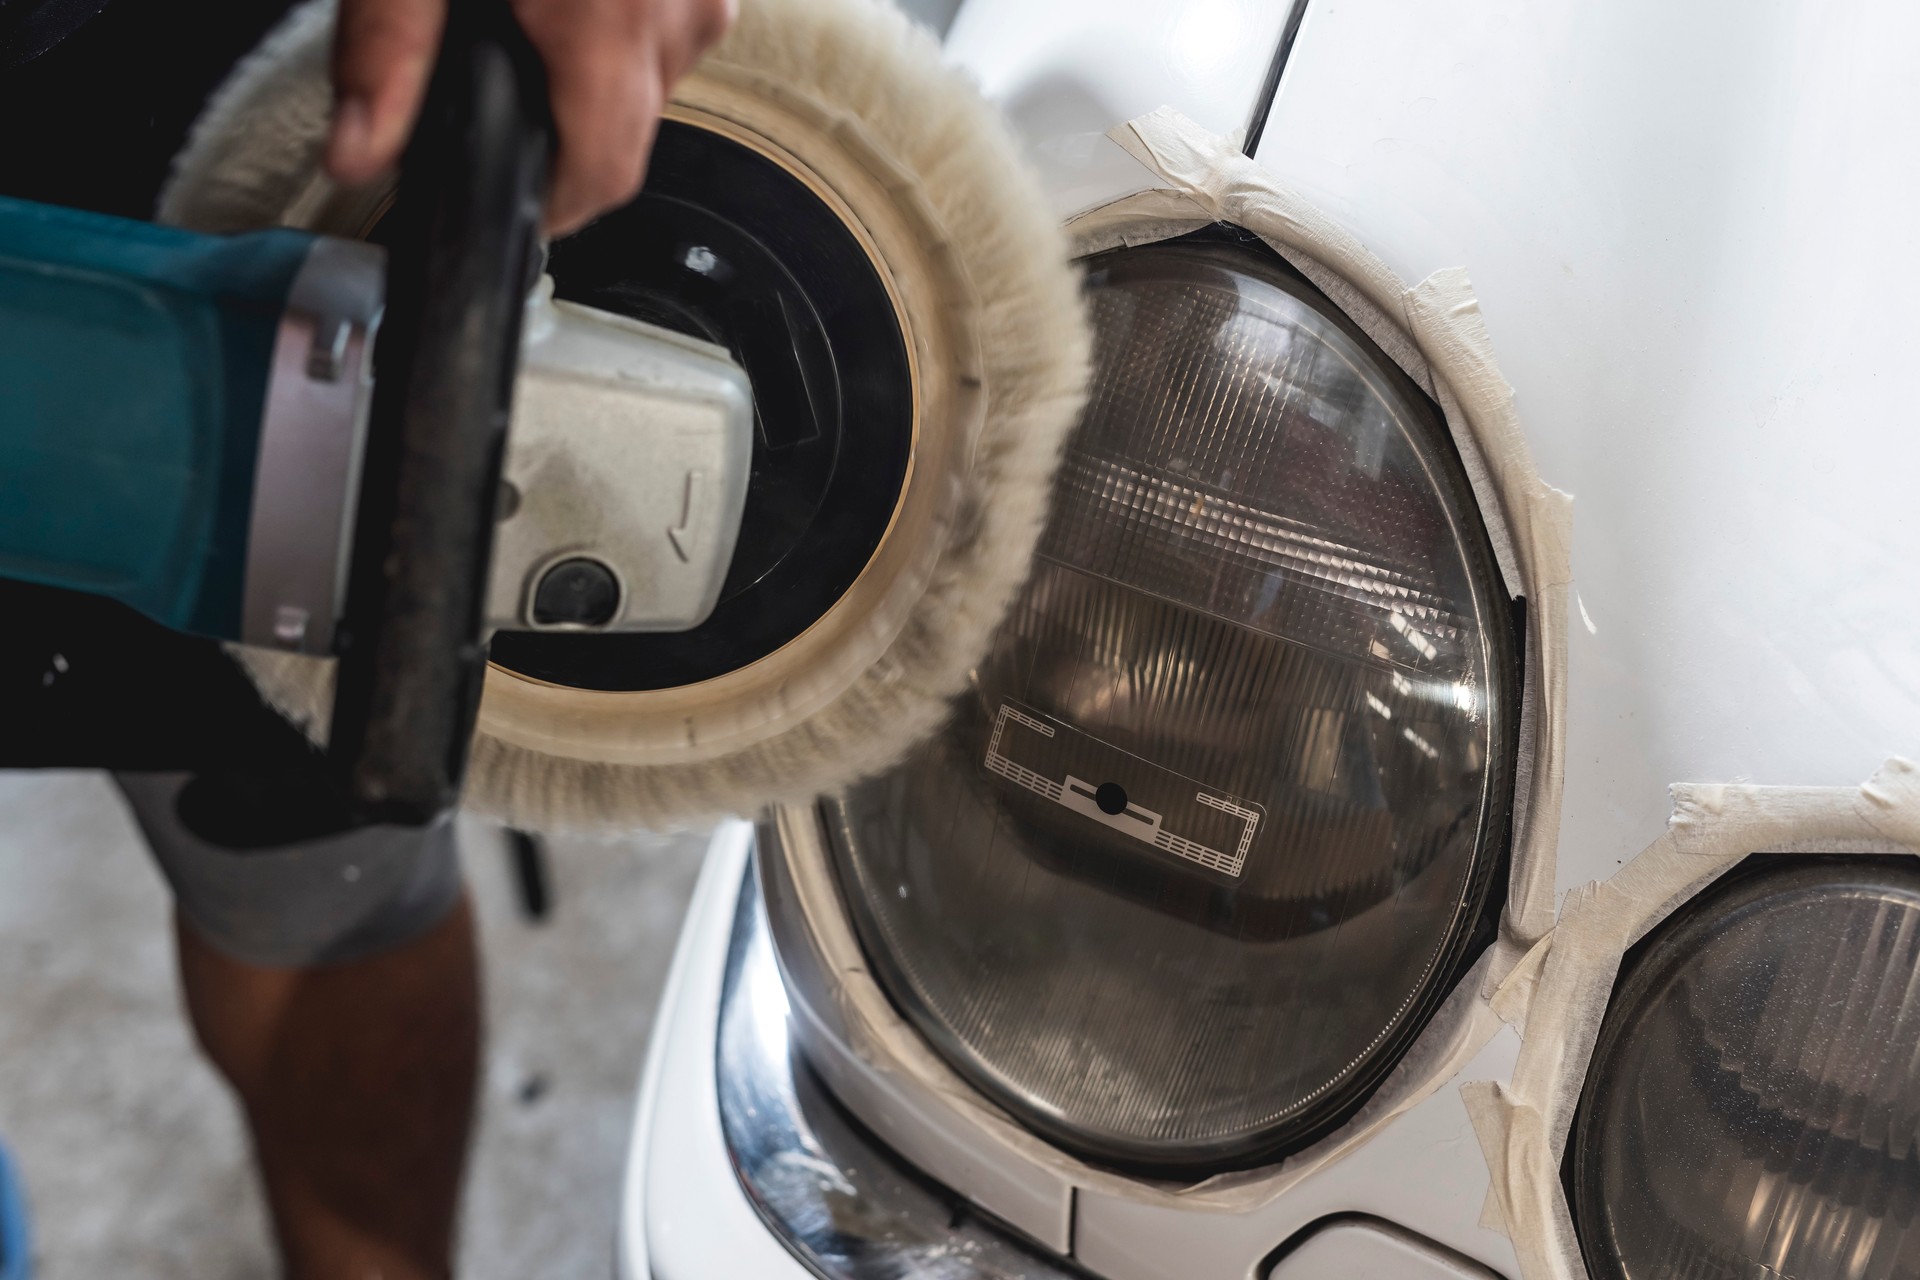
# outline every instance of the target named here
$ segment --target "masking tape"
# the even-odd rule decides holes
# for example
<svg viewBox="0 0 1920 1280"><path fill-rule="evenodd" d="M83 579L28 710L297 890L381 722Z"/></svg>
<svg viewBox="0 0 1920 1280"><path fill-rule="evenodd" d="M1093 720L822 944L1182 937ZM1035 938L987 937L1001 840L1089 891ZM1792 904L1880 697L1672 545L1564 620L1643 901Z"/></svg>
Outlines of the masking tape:
<svg viewBox="0 0 1920 1280"><path fill-rule="evenodd" d="M1859 787L1810 788L1680 783L1671 788L1673 807L1667 832L1606 881L1590 883L1568 893L1556 927L1504 981L1493 1005L1523 1008L1523 1043L1510 1083L1472 1081L1461 1089L1492 1176L1484 1225L1504 1230L1514 1244L1524 1280L1588 1280L1559 1174L1585 1076L1624 953L1672 912L1741 860L1755 853L1867 853L1920 855L1920 768L1896 756Z"/></svg>

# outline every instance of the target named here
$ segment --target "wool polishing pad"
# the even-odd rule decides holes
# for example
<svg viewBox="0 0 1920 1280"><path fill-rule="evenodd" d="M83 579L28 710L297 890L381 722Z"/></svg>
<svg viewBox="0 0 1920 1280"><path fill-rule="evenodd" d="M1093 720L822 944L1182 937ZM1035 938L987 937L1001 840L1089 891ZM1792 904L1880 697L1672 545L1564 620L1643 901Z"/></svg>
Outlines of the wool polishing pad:
<svg viewBox="0 0 1920 1280"><path fill-rule="evenodd" d="M1081 404L1090 344L1066 243L1003 122L925 34L879 0L744 0L735 28L676 90L640 199L549 250L558 295L695 333L732 348L754 385L760 425L739 549L712 619L684 635L503 634L494 638L468 782L468 806L533 829L680 826L830 791L888 766L940 725L1028 569L1062 445ZM393 186L346 190L328 183L319 166L331 102L326 71L333 9L321 2L297 10L235 73L198 124L161 203L164 220L216 233L279 224L375 238ZM258 651L237 651L273 703L312 731L326 725L332 663Z"/></svg>

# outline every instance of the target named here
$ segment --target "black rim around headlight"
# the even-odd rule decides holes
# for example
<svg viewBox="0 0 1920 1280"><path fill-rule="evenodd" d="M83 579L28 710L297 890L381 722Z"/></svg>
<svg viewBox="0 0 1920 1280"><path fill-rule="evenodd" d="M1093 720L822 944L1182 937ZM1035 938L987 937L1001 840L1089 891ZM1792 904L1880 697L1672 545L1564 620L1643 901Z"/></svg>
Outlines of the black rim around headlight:
<svg viewBox="0 0 1920 1280"><path fill-rule="evenodd" d="M552 246L548 264L558 297L668 327L725 346L748 373L756 400L756 430L745 514L734 558L716 610L703 625L683 633L584 635L520 632L498 634L489 652L493 662L523 675L575 687L614 691L670 688L704 681L756 662L800 635L838 601L870 561L893 515L909 465L914 408L910 366L894 303L865 248L831 207L787 168L739 143L688 123L663 122L644 188L635 201Z"/></svg>
<svg viewBox="0 0 1920 1280"><path fill-rule="evenodd" d="M1566 1176L1583 1254L1595 1280L1682 1276L1690 1280L1909 1280L1920 1275L1920 871L1911 858L1772 856L1751 858L1683 907L1628 953L1598 1038L1568 1149Z"/></svg>
<svg viewBox="0 0 1920 1280"><path fill-rule="evenodd" d="M1516 620L1464 469L1438 408L1311 284L1253 237L1224 228L1088 260L1097 361L1088 412L1068 451L1034 573L943 734L899 768L826 804L842 891L877 976L912 1023L976 1086L1060 1146L1120 1167L1181 1174L1259 1163L1310 1143L1348 1118L1388 1073L1492 934L1502 897L1518 712Z"/></svg>

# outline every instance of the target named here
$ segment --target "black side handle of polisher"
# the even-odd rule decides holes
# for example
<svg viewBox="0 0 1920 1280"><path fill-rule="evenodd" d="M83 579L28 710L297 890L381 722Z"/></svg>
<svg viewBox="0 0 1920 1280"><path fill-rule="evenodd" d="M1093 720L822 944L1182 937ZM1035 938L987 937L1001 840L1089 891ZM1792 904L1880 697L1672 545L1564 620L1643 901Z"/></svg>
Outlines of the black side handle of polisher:
<svg viewBox="0 0 1920 1280"><path fill-rule="evenodd" d="M457 804L484 676L483 610L525 297L539 264L537 239L552 147L544 69L503 0L453 0L446 35L421 116L406 153L388 241L387 304L375 351L375 382L344 616L338 639L338 682L328 753L359 820L423 824Z"/></svg>

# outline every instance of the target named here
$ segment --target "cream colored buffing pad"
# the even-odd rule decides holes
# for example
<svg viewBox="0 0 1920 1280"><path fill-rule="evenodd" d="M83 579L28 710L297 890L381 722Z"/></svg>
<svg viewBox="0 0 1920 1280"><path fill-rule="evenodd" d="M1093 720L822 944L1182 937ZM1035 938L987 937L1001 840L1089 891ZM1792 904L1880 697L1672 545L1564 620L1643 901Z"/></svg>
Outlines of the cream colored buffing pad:
<svg viewBox="0 0 1920 1280"><path fill-rule="evenodd" d="M769 654L729 672L674 688L606 692L528 678L495 663L488 673L467 789L468 806L533 829L680 826L806 798L884 769L938 727L1023 579L1045 516L1052 472L1082 400L1089 351L1085 320L1067 246L1004 123L963 76L942 64L933 40L879 0L744 0L735 28L676 90L668 118L721 135L775 162L825 202L859 241L891 297L912 377L912 451L897 504L865 568L818 620ZM288 224L337 234L365 234L392 190L338 190L319 173L330 102L326 76L331 4L300 8L237 70L198 124L161 203L162 219L209 232ZM270 700L312 732L325 729L332 663L258 651L238 651Z"/></svg>

